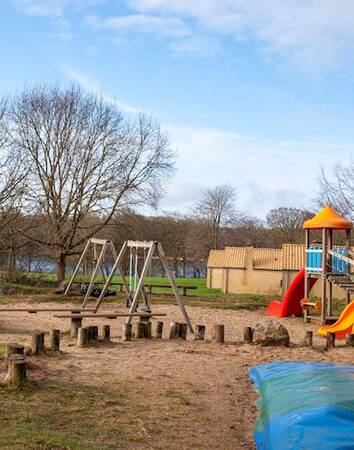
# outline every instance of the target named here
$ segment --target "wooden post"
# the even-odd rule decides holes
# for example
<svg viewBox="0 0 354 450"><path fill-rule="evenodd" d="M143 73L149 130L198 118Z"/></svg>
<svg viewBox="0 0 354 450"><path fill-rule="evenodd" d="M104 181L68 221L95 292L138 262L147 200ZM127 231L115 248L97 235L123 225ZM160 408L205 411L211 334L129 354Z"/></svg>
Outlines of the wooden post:
<svg viewBox="0 0 354 450"><path fill-rule="evenodd" d="M145 321L143 329L144 331L144 337L150 339L152 336L152 331L151 329L152 325L150 321L146 322Z"/></svg>
<svg viewBox="0 0 354 450"><path fill-rule="evenodd" d="M252 327L245 327L243 332L244 342L247 343L252 343L253 339L253 331Z"/></svg>
<svg viewBox="0 0 354 450"><path fill-rule="evenodd" d="M313 343L313 331L306 331L305 338L304 337L305 345L305 346L310 347L312 347Z"/></svg>
<svg viewBox="0 0 354 450"><path fill-rule="evenodd" d="M327 310L327 229L323 227L322 234L322 263L321 286L321 324L324 324Z"/></svg>
<svg viewBox="0 0 354 450"><path fill-rule="evenodd" d="M155 338L157 339L161 339L162 338L163 328L163 323L162 321L158 321L156 324L155 334Z"/></svg>
<svg viewBox="0 0 354 450"><path fill-rule="evenodd" d="M50 347L52 351L60 351L60 330L56 329L52 329L50 333Z"/></svg>
<svg viewBox="0 0 354 450"><path fill-rule="evenodd" d="M177 329L179 324L176 322L171 322L170 324L170 328L169 339L172 339L176 337L176 333L177 333L176 329L176 327ZM179 331L178 334L179 336Z"/></svg>
<svg viewBox="0 0 354 450"><path fill-rule="evenodd" d="M350 346L354 347L354 333L349 333L347 334L346 335L346 343L349 347Z"/></svg>
<svg viewBox="0 0 354 450"><path fill-rule="evenodd" d="M181 323L180 326L180 333L179 333L181 338L185 340L187 339L188 324L186 323Z"/></svg>
<svg viewBox="0 0 354 450"><path fill-rule="evenodd" d="M5 355L7 359L12 355L16 354L19 355L24 355L24 346L20 345L16 343L8 343L7 342L6 347Z"/></svg>
<svg viewBox="0 0 354 450"><path fill-rule="evenodd" d="M196 325L195 328L195 336L194 340L199 340L203 341L205 336L205 332L206 328L205 325Z"/></svg>
<svg viewBox="0 0 354 450"><path fill-rule="evenodd" d="M135 333L135 337L138 339L142 339L144 337L144 333L145 323L141 321L138 321L135 325L136 329L135 327L136 332Z"/></svg>
<svg viewBox="0 0 354 450"><path fill-rule="evenodd" d="M89 335L88 331L89 331L87 327L80 327L78 331L78 347L80 348L84 348L88 347L89 343Z"/></svg>
<svg viewBox="0 0 354 450"><path fill-rule="evenodd" d="M37 355L37 356L43 353L44 353L44 333L42 332L37 332L32 335L32 344L31 346L32 350L32 354Z"/></svg>
<svg viewBox="0 0 354 450"><path fill-rule="evenodd" d="M75 317L71 318L71 329L70 336L73 338L77 338L78 334L78 329L82 327L82 318L73 318Z"/></svg>
<svg viewBox="0 0 354 450"><path fill-rule="evenodd" d="M304 298L308 300L309 292L309 280L307 268L308 264L308 255L307 250L309 249L310 243L310 230L306 228L305 233L305 269L304 290ZM304 322L306 323L308 319L307 318L308 312L306 308L305 307L303 314Z"/></svg>
<svg viewBox="0 0 354 450"><path fill-rule="evenodd" d="M103 331L102 336L103 340L108 342L109 340L110 342L110 325L104 325L103 327Z"/></svg>
<svg viewBox="0 0 354 450"><path fill-rule="evenodd" d="M8 359L8 369L7 380L10 385L16 387L21 387L26 383L27 379L27 369L26 362L24 356L17 354L11 354Z"/></svg>
<svg viewBox="0 0 354 450"><path fill-rule="evenodd" d="M213 327L213 341L220 343L224 343L224 325L222 324L214 324Z"/></svg>
<svg viewBox="0 0 354 450"><path fill-rule="evenodd" d="M352 230L348 229L346 231L346 248L348 256L350 255L350 249L351 251L350 243L351 231ZM347 305L350 303L351 299L351 295L349 290L347 290L346 293L346 303ZM348 267L348 271L350 275L351 272L351 266L349 262Z"/></svg>
<svg viewBox="0 0 354 450"><path fill-rule="evenodd" d="M331 349L335 347L335 333L329 332L328 332L326 336L326 350L327 350Z"/></svg>
<svg viewBox="0 0 354 450"><path fill-rule="evenodd" d="M97 343L98 339L98 326L92 326L91 329L92 329L91 333L92 333L91 337L92 341L92 343Z"/></svg>
<svg viewBox="0 0 354 450"><path fill-rule="evenodd" d="M330 317L332 316L332 312L333 292L333 286L332 282L328 279L328 291L327 312L327 316ZM333 251L333 229L329 229L328 232L328 248ZM328 263L330 267L333 267L333 259L332 255L328 254Z"/></svg>
<svg viewBox="0 0 354 450"><path fill-rule="evenodd" d="M122 336L124 341L129 341L131 340L132 330L132 324L130 323L124 323L123 326L123 336Z"/></svg>

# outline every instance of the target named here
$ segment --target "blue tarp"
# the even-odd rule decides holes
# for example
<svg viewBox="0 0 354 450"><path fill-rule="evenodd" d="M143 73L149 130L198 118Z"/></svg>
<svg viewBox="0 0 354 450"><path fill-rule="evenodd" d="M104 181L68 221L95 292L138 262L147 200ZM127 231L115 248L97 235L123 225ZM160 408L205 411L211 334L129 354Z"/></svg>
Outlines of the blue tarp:
<svg viewBox="0 0 354 450"><path fill-rule="evenodd" d="M259 406L260 416L256 424L255 441L258 450L354 450L354 366L325 363L291 362L274 362L266 364L258 365L250 369L250 376L260 394Z"/></svg>

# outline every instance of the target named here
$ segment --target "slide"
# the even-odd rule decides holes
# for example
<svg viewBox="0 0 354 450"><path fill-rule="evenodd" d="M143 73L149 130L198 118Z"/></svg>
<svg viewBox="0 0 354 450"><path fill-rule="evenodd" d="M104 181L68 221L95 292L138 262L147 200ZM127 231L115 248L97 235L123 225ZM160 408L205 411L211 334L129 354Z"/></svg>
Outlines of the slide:
<svg viewBox="0 0 354 450"><path fill-rule="evenodd" d="M268 304L267 313L268 315L276 317L286 317L294 315L297 316L302 316L302 308L300 302L304 297L304 288L305 274L305 270L303 267L298 273L295 277L285 295L282 301L278 301L274 300ZM310 290L314 284L318 280L315 278L310 278L309 282L310 284Z"/></svg>
<svg viewBox="0 0 354 450"><path fill-rule="evenodd" d="M336 338L341 339L345 338L346 334L354 332L354 300L349 304L347 305L336 322L334 324L320 327L318 331L320 335L325 336L328 332L332 332L336 334Z"/></svg>

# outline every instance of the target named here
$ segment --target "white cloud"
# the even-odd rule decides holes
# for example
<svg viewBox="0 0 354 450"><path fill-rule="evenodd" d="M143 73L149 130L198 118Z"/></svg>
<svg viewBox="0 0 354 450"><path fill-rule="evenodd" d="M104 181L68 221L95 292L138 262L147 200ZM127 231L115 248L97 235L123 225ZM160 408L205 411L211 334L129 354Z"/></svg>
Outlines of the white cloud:
<svg viewBox="0 0 354 450"><path fill-rule="evenodd" d="M84 89L103 98L108 102L116 105L120 109L128 113L138 113L145 112L144 110L120 101L120 100L104 91L97 82L93 81L90 77L78 70L68 66L64 66L62 69L65 76L69 79L80 85Z"/></svg>
<svg viewBox="0 0 354 450"><path fill-rule="evenodd" d="M10 0L13 5L19 10L25 14L31 16L49 16L58 17L63 15L66 9L70 8L74 8L79 10L93 6L105 2L105 0L75 0L74 2L71 0Z"/></svg>
<svg viewBox="0 0 354 450"><path fill-rule="evenodd" d="M354 2L350 0L254 0L250 1L242 0L168 0L128 0L129 6L138 12L165 15L174 15L194 22L194 27L212 33L220 33L227 34L238 40L254 40L264 55L279 56L288 61L305 66L333 68L344 64L346 58L354 48Z"/></svg>

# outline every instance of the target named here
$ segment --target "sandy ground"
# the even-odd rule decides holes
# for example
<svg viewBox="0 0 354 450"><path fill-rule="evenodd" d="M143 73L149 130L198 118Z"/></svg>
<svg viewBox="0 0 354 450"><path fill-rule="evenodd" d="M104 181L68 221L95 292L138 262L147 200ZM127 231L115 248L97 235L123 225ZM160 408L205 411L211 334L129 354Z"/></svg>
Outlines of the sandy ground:
<svg viewBox="0 0 354 450"><path fill-rule="evenodd" d="M75 341L69 337L70 319L56 319L52 314L0 313L0 341L29 344L32 332L37 329L45 331L57 328L63 332L61 358L46 360L47 377L60 383L71 382L96 385L105 389L115 385L130 386L144 401L146 412L138 418L147 437L144 442L131 443L128 448L175 449L226 449L254 448L252 435L257 413L256 401L257 395L249 380L248 369L256 364L276 360L326 361L344 363L354 363L354 350L339 342L336 348L328 352L324 351L324 340L315 334L313 350L302 346L305 330L316 330L316 325L303 323L301 319L292 318L280 320L289 329L292 345L288 348L261 348L257 346L241 344L244 326L252 326L266 317L264 312L218 310L199 308L188 308L193 324L206 324L206 342L194 342L190 333L186 342L181 340L167 340L169 324L172 320L182 320L177 306L154 306L154 311L168 314L164 319L164 334L162 340L134 340L130 342L122 342L121 335L123 320L85 319L85 325L94 324L101 326L107 323L111 325L112 344L102 344L86 349L77 348ZM212 323L223 323L225 327L225 345L210 343ZM117 310L119 306L104 305L105 310ZM59 306L52 303L44 307ZM156 430L151 430L153 423Z"/></svg>

